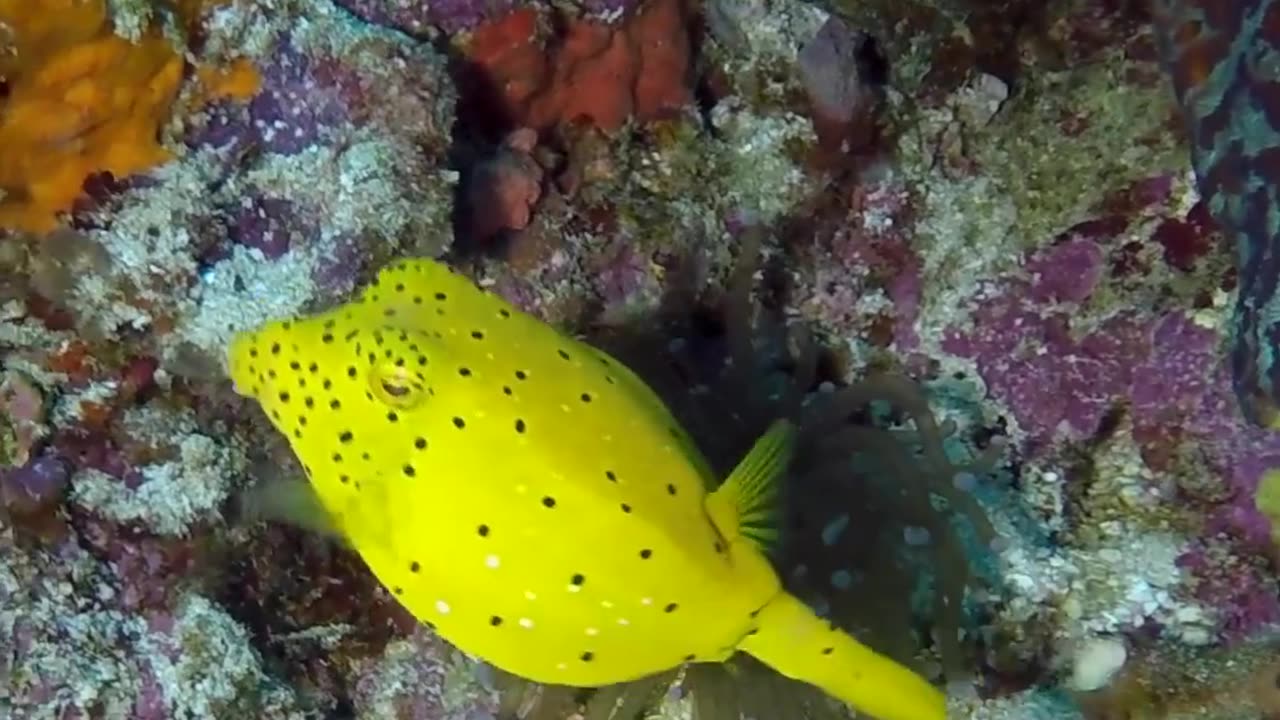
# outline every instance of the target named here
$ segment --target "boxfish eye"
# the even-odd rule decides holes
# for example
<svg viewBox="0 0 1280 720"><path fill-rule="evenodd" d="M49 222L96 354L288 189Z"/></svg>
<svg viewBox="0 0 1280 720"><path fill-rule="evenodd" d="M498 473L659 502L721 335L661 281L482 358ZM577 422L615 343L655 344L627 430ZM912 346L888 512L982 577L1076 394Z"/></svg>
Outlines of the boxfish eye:
<svg viewBox="0 0 1280 720"><path fill-rule="evenodd" d="M422 403L428 395L425 386L407 368L386 361L375 366L369 374L370 391L380 401L390 406L401 409L413 408Z"/></svg>

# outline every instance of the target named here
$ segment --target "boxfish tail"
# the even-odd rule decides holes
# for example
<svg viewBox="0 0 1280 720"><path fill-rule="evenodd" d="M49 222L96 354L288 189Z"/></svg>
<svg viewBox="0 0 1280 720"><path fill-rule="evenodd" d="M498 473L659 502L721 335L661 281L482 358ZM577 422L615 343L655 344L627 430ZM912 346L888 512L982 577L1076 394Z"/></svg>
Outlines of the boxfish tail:
<svg viewBox="0 0 1280 720"><path fill-rule="evenodd" d="M1280 88L1272 70L1280 60L1280 0L1157 0L1153 7L1157 42L1188 130L1197 184L1210 212L1236 246L1238 293L1232 328L1232 366L1235 392L1245 418L1258 425L1280 428L1280 213Z"/></svg>
<svg viewBox="0 0 1280 720"><path fill-rule="evenodd" d="M815 686L862 712L880 720L944 720L946 716L945 696L941 691L907 668L877 653L820 617L794 595L782 592L771 601L757 614L758 629L740 642L738 649L753 656L783 675Z"/></svg>

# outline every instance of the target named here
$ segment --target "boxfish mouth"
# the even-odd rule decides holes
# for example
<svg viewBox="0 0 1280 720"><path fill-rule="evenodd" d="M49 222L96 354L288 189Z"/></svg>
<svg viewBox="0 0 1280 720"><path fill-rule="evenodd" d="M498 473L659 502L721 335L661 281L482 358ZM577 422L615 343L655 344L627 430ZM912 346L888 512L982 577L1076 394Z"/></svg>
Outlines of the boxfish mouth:
<svg viewBox="0 0 1280 720"><path fill-rule="evenodd" d="M233 389L237 394L247 397L252 396L251 388L253 379L246 374L247 353L252 340L252 334L240 332L235 335L229 345L224 358L228 375L232 382Z"/></svg>

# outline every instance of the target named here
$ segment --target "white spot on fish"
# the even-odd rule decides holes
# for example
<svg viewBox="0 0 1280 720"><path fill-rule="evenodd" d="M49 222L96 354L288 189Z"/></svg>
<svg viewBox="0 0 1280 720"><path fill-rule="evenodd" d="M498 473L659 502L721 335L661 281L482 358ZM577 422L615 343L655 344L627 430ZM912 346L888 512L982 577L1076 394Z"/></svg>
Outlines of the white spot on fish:
<svg viewBox="0 0 1280 720"><path fill-rule="evenodd" d="M565 404L561 404L560 407L563 411L567 413L571 411L569 405Z"/></svg>
<svg viewBox="0 0 1280 720"><path fill-rule="evenodd" d="M586 635L595 637L594 636L598 635L598 629L593 627L589 627L585 629Z"/></svg>
<svg viewBox="0 0 1280 720"><path fill-rule="evenodd" d="M448 603L443 600L437 600L435 604L436 610L442 614L448 614L451 608Z"/></svg>
<svg viewBox="0 0 1280 720"><path fill-rule="evenodd" d="M524 494L527 493L528 489L527 485L522 484L518 484L515 488L516 492L520 494Z"/></svg>
<svg viewBox="0 0 1280 720"><path fill-rule="evenodd" d="M557 664L556 667L559 670L563 670L567 669L567 664L562 662Z"/></svg>
<svg viewBox="0 0 1280 720"><path fill-rule="evenodd" d="M534 592L526 590L524 593L524 597L528 600L532 601L537 599L537 595Z"/></svg>
<svg viewBox="0 0 1280 720"><path fill-rule="evenodd" d="M487 567L495 569L499 567L500 563L499 557L491 554L485 558L485 563Z"/></svg>
<svg viewBox="0 0 1280 720"><path fill-rule="evenodd" d="M569 584L566 588L568 592L576 593L581 591L581 585Z"/></svg>
<svg viewBox="0 0 1280 720"><path fill-rule="evenodd" d="M517 623L522 627L527 629L531 628L535 625L532 620L528 618L520 618Z"/></svg>
<svg viewBox="0 0 1280 720"><path fill-rule="evenodd" d="M618 618L617 620L617 624L624 626L626 626L630 624L628 619L624 618Z"/></svg>
<svg viewBox="0 0 1280 720"><path fill-rule="evenodd" d="M652 604L652 598L647 597L643 597L640 601L642 605L646 605L647 606Z"/></svg>
<svg viewBox="0 0 1280 720"><path fill-rule="evenodd" d="M615 606L612 602L605 600L601 602L601 606L606 609L611 609Z"/></svg>

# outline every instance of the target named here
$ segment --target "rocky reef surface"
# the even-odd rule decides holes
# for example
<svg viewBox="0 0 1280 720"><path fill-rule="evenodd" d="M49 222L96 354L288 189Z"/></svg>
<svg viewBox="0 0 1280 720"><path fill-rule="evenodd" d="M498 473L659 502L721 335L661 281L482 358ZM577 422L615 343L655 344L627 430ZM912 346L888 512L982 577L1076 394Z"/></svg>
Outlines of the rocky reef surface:
<svg viewBox="0 0 1280 720"><path fill-rule="evenodd" d="M529 312L591 338L713 313L751 234L762 238L754 302L813 336L821 361L807 393L824 393L887 372L909 377L949 432L944 449L954 457L1000 451L994 466L935 480L974 506L933 508L962 529L943 538L908 517L878 517L904 555L855 561L857 568L912 567L907 585L815 562L784 569L828 603L913 612L886 648L947 686L955 718L1264 718L1280 711L1276 557L1267 471L1280 465L1280 435L1246 420L1233 393L1229 321L1239 275L1233 250L1201 197L1152 17L1142 3L931 0L814 4L793 0L589 0L549 3L389 0L0 0L0 716L18 719L135 718L736 718L741 713L702 703L690 670L669 684L575 693L520 683L452 648L406 614L349 551L325 537L254 515L255 487L299 472L287 447L225 380L221 357L232 332L340 302L391 258L441 257ZM839 513L805 532L832 548L851 520ZM965 564L953 609L918 598L940 589ZM655 350L675 352L693 339L673 332ZM885 427L920 430L908 417L887 417Z"/></svg>

